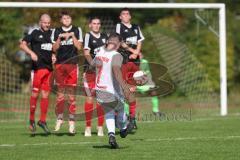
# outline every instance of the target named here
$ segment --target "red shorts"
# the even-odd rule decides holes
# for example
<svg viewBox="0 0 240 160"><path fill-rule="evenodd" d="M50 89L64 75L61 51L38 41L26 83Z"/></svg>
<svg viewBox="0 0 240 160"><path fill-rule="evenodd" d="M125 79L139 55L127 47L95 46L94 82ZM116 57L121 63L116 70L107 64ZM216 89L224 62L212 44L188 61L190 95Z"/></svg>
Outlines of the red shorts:
<svg viewBox="0 0 240 160"><path fill-rule="evenodd" d="M31 75L32 83L32 91L35 92L39 92L41 90L50 91L50 84L51 80L52 72L47 69L40 69L32 71Z"/></svg>
<svg viewBox="0 0 240 160"><path fill-rule="evenodd" d="M55 76L55 80L57 85L62 87L65 86L77 86L78 76L78 65L76 64L56 64L55 67L56 67Z"/></svg>
<svg viewBox="0 0 240 160"><path fill-rule="evenodd" d="M95 96L95 84L96 74L93 72L84 72L83 75L83 83L84 89L86 96L92 97Z"/></svg>
<svg viewBox="0 0 240 160"><path fill-rule="evenodd" d="M122 74L124 81L125 79L128 84L134 85L136 84L133 78L133 74L137 71L139 70L139 66L137 65L133 62L127 62L127 63L122 65Z"/></svg>

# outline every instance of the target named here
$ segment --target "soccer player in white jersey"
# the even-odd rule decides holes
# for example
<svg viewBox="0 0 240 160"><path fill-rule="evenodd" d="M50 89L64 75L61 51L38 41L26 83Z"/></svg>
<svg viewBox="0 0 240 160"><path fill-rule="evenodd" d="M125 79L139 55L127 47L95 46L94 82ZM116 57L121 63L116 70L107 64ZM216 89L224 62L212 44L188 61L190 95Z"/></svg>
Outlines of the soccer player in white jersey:
<svg viewBox="0 0 240 160"><path fill-rule="evenodd" d="M120 36L117 34L111 34L108 39L106 47L100 49L100 50L96 55L94 59L90 64L96 66L96 94L97 100L101 105L104 109L105 113L106 125L108 130L109 142L110 146L114 149L118 148L118 145L116 141L115 134L115 123L117 126L120 130L120 137L125 138L128 133L127 123L127 118L124 111L124 97L128 98L130 94L130 90L132 90L122 77L121 69L123 58L121 54L117 52L118 47L119 48L121 40Z"/></svg>

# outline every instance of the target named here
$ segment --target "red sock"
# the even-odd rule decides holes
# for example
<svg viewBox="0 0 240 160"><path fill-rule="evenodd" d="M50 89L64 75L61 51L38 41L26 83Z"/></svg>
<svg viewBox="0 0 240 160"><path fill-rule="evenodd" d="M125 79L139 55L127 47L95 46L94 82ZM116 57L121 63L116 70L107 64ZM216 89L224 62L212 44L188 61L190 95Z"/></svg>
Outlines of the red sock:
<svg viewBox="0 0 240 160"><path fill-rule="evenodd" d="M46 119L48 107L49 102L48 98L42 98L40 104L41 111L40 118L41 123L42 122L46 122Z"/></svg>
<svg viewBox="0 0 240 160"><path fill-rule="evenodd" d="M104 120L104 111L100 104L97 103L96 105L98 120L98 126L103 126Z"/></svg>
<svg viewBox="0 0 240 160"><path fill-rule="evenodd" d="M32 96L30 98L30 120L34 121L35 119L35 113L37 101L37 98Z"/></svg>
<svg viewBox="0 0 240 160"><path fill-rule="evenodd" d="M63 99L59 100L57 100L56 109L56 111L57 115L62 114L63 114L65 106L65 100Z"/></svg>
<svg viewBox="0 0 240 160"><path fill-rule="evenodd" d="M132 102L129 104L130 117L133 118L135 117L136 111L136 101Z"/></svg>
<svg viewBox="0 0 240 160"><path fill-rule="evenodd" d="M93 103L89 103L85 102L85 112L86 126L89 127L91 126L91 121L93 110Z"/></svg>
<svg viewBox="0 0 240 160"><path fill-rule="evenodd" d="M75 114L76 110L76 104L75 106L76 102L75 100L70 100L69 111L70 114Z"/></svg>

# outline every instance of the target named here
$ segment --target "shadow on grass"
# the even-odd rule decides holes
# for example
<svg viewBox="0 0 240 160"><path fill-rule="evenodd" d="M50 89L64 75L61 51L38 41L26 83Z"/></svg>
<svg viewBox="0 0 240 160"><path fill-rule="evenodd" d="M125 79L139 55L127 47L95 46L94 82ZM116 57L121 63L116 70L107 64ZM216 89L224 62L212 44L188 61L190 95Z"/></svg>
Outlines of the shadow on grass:
<svg viewBox="0 0 240 160"><path fill-rule="evenodd" d="M67 132L63 132L59 133L53 133L49 134L43 133L24 133L21 135L29 135L29 137L35 137L40 136L41 137L56 136L60 137L65 136L75 136L75 134L71 134Z"/></svg>
<svg viewBox="0 0 240 160"><path fill-rule="evenodd" d="M93 148L96 149L112 149L110 145L94 145ZM130 147L126 146L119 146L118 150L119 149L126 149ZM113 148L113 150L114 150L114 149Z"/></svg>

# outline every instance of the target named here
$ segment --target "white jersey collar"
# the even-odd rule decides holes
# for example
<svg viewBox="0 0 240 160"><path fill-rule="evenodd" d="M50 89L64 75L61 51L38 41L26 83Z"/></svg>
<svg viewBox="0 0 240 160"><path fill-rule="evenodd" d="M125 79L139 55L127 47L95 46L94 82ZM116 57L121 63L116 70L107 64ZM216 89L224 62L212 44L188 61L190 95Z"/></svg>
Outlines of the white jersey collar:
<svg viewBox="0 0 240 160"><path fill-rule="evenodd" d="M91 31L90 32L94 37L99 38L100 38L101 35L100 32L98 33L97 34Z"/></svg>
<svg viewBox="0 0 240 160"><path fill-rule="evenodd" d="M128 28L132 28L132 24L126 24L122 22L121 23Z"/></svg>
<svg viewBox="0 0 240 160"><path fill-rule="evenodd" d="M67 28L62 26L62 30L66 32L71 30L72 29L72 25Z"/></svg>

